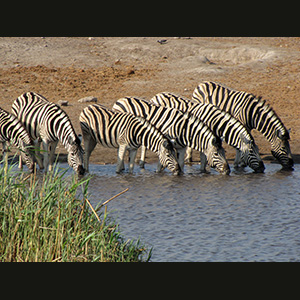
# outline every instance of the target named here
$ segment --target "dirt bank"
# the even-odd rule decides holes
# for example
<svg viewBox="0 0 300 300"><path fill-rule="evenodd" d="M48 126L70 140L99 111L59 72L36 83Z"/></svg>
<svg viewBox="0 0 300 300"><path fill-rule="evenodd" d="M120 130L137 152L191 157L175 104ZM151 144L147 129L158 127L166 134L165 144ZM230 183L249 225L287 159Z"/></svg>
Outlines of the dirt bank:
<svg viewBox="0 0 300 300"><path fill-rule="evenodd" d="M11 104L21 94L28 91L34 91L43 95L51 101L68 100L70 105L64 108L71 118L76 130L80 132L78 118L81 111L87 104L77 103L80 98L88 96L98 97L98 102L110 107L119 98L125 96L136 96L149 99L158 92L171 91L190 98L192 93L199 82L203 80L212 80L221 82L233 88L254 93L269 101L286 126L291 129L291 149L297 161L300 154L300 120L299 96L300 86L300 38L219 38L197 37L188 38L168 37L90 37L55 38L51 37L16 38L0 37L0 86L1 90L0 106L10 111ZM116 150L97 146L91 157L91 163L116 163ZM253 133L264 159L270 158L270 146L261 134ZM234 157L234 151L226 146L228 159ZM149 153L149 161L157 159L154 155ZM60 152L65 153L64 147L60 146Z"/></svg>

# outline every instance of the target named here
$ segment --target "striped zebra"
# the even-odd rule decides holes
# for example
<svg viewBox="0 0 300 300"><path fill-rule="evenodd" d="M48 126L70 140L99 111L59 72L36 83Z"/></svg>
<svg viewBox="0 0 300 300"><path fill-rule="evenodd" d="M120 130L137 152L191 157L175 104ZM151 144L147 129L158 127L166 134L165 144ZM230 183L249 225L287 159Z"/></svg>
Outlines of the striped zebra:
<svg viewBox="0 0 300 300"><path fill-rule="evenodd" d="M236 159L234 163L234 167L237 168L241 161L242 166L248 165L256 172L262 173L265 168L259 154L258 149L251 134L250 133L243 124L229 114L221 110L210 103L206 104L191 101L188 99L169 92L156 94L149 102L155 105L160 105L168 107L176 108L184 112L188 111L190 113L194 116L199 118L206 124L207 124L216 135L223 138L226 143L236 149L237 153ZM191 157L191 150L189 154Z"/></svg>
<svg viewBox="0 0 300 300"><path fill-rule="evenodd" d="M225 157L225 152L222 147L222 143L220 138L214 135L212 131L199 119L194 117L189 114L185 114L176 109L155 106L150 104L144 100L132 97L125 97L118 100L113 106L113 110L118 111L128 112L134 115L139 116L144 118L166 135L175 140L176 142L176 149L178 153L178 160L182 170L183 170L185 150L187 146L203 152L203 158L211 167L216 168L217 171L224 174L229 174L230 169ZM143 165L145 158L145 152L142 152L141 160ZM205 164L201 165L201 171L205 171L206 162Z"/></svg>
<svg viewBox="0 0 300 300"><path fill-rule="evenodd" d="M7 161L7 152L6 143L10 143L16 147L20 150L22 160L23 160L29 169L31 173L34 171L34 165L32 157L33 153L33 143L29 135L25 129L19 121L15 116L0 108L0 141L3 146L3 158L6 163Z"/></svg>
<svg viewBox="0 0 300 300"><path fill-rule="evenodd" d="M133 173L134 161L138 148L142 145L154 152L158 155L161 164L178 176L181 171L175 156L175 152L171 143L161 132L144 119L135 117L128 113L114 112L100 104L93 104L83 109L79 117L85 149L85 155L84 164L86 169L89 170L89 158L97 143L105 147L114 148L118 148L118 159L116 172L119 173L122 171L124 164L124 158L126 150L130 151L129 162L129 173Z"/></svg>
<svg viewBox="0 0 300 300"><path fill-rule="evenodd" d="M62 143L68 152L68 164L80 175L84 175L83 160L83 151L80 140L76 134L72 124L67 114L57 105L49 101L39 94L32 92L27 92L18 97L14 102L12 106L12 113L18 118L34 141L38 139L42 141L44 153L44 161L42 166L40 158L38 160L39 166L47 171L49 165L49 170L51 170L53 166L55 149L59 141Z"/></svg>
<svg viewBox="0 0 300 300"><path fill-rule="evenodd" d="M249 131L255 129L262 133L271 144L271 154L277 159L284 169L292 169L294 162L291 154L289 142L290 137L288 131L273 109L263 100L261 98L247 92L237 91L220 84L210 81L204 81L196 87L193 93L193 100L205 103L211 103L219 107L220 109L229 113L240 121Z"/></svg>

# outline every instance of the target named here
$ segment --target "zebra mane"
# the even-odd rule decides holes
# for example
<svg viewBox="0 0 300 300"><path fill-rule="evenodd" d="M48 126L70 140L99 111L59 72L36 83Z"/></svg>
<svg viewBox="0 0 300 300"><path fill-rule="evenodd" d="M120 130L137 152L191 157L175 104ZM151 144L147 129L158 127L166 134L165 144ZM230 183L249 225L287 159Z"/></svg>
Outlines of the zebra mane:
<svg viewBox="0 0 300 300"><path fill-rule="evenodd" d="M266 113L270 114L276 118L279 122L279 127L278 129L281 133L281 135L283 138L288 140L290 138L288 130L287 130L282 121L270 104L264 99L262 99L262 96L257 96L253 94L249 93L246 94L249 94L250 99L248 100L257 102L257 106L258 104L260 107L260 111L264 111Z"/></svg>
<svg viewBox="0 0 300 300"><path fill-rule="evenodd" d="M147 126L147 128L153 128L169 142L171 142L171 138L168 134L164 134L160 129L156 127L147 120L144 118L140 116L133 116L132 114L124 112L126 114L128 114L138 119L143 125Z"/></svg>
<svg viewBox="0 0 300 300"><path fill-rule="evenodd" d="M289 133L288 131L279 117L276 113L275 111L267 101L262 99L262 96L256 96L255 94L243 91L239 91L231 88L227 86L224 84L211 81L205 81L202 83L212 83L212 84L221 86L227 89L230 94L230 91L235 92L241 92L247 95L247 100L250 102L256 102L256 106L260 106L260 111L263 112L263 111L268 114L275 117L278 121L278 129L281 134L281 138L289 140Z"/></svg>
<svg viewBox="0 0 300 300"><path fill-rule="evenodd" d="M24 143L28 145L33 145L33 142L30 136L23 125L22 124L15 115L14 115L10 113L4 109L0 107L0 117L1 115L10 119L10 122L17 122L14 127L17 128L22 128L22 133L18 135L21 141ZM14 145L19 146L17 145L20 141L16 141L17 144L16 144Z"/></svg>
<svg viewBox="0 0 300 300"><path fill-rule="evenodd" d="M58 111L62 112L62 115L67 118L71 128L72 134L74 134L74 138L73 142L78 145L82 144L76 133L70 118L64 109L63 109L57 104L48 100L48 99L41 95L35 92L28 92L30 93L26 93L31 95L31 96L33 100L34 96L38 98L40 100L38 101L44 102L44 103L52 108L54 108ZM69 138L66 138L63 136L58 137L65 147L68 144L70 144L70 142ZM22 97L24 95L23 93Z"/></svg>

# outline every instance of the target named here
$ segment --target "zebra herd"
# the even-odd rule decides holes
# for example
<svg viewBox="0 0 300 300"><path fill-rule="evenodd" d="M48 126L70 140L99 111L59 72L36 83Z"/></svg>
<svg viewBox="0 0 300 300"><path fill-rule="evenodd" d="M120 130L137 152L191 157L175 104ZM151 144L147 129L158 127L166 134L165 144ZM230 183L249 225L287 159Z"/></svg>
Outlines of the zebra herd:
<svg viewBox="0 0 300 300"><path fill-rule="evenodd" d="M258 173L264 172L264 165L250 130L255 129L262 133L271 144L271 153L277 159L284 169L292 169L294 165L289 144L289 132L271 107L261 98L246 92L236 91L225 86L211 81L204 81L195 88L191 100L168 92L156 94L150 101L134 97L124 97L116 101L111 109L98 104L92 104L82 110L79 118L85 150L81 147L81 141L76 133L68 115L58 106L37 93L31 92L24 93L15 100L12 106L12 114L0 108L0 141L3 145L3 156L7 159L7 150L6 143L9 142L20 150L20 167L22 159L32 173L36 162L40 169L51 170L53 166L55 149L59 141L63 144L68 153L68 162L77 174L82 175L89 170L89 158L97 143L105 147L118 148L118 156L116 172L120 173L124 168L125 151L129 151L129 172L132 174L138 147L142 147L140 163L141 168L145 163L146 149L153 151L157 154L159 159L157 171L167 168L176 175L183 173L185 160L190 162L192 149L200 151L201 171L205 173L207 165L214 168L221 174L230 174L230 168L225 156L225 151L222 145L223 141L236 149L235 168L248 166Z"/></svg>

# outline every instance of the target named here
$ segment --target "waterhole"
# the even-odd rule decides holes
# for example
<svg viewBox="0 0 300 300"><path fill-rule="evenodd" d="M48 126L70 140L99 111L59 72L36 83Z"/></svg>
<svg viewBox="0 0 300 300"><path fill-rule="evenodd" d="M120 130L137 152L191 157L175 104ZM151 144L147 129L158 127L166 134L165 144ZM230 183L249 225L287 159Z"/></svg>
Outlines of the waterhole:
<svg viewBox="0 0 300 300"><path fill-rule="evenodd" d="M156 164L147 164L145 171L136 166L133 175L126 173L119 175L115 173L116 165L91 165L90 172L93 176L89 185L90 199L95 206L129 187L129 191L108 203L109 217L119 222L119 228L124 237L135 240L139 239L150 248L153 247L152 261L300 261L300 190L299 186L300 174L300 169L297 164L293 172L283 172L279 164L266 164L265 174L254 174L249 168L239 172L233 170L229 176L219 174L213 170L208 174L200 174L199 165L185 166L185 174L181 176L173 176L168 170L159 175L155 173Z"/></svg>

